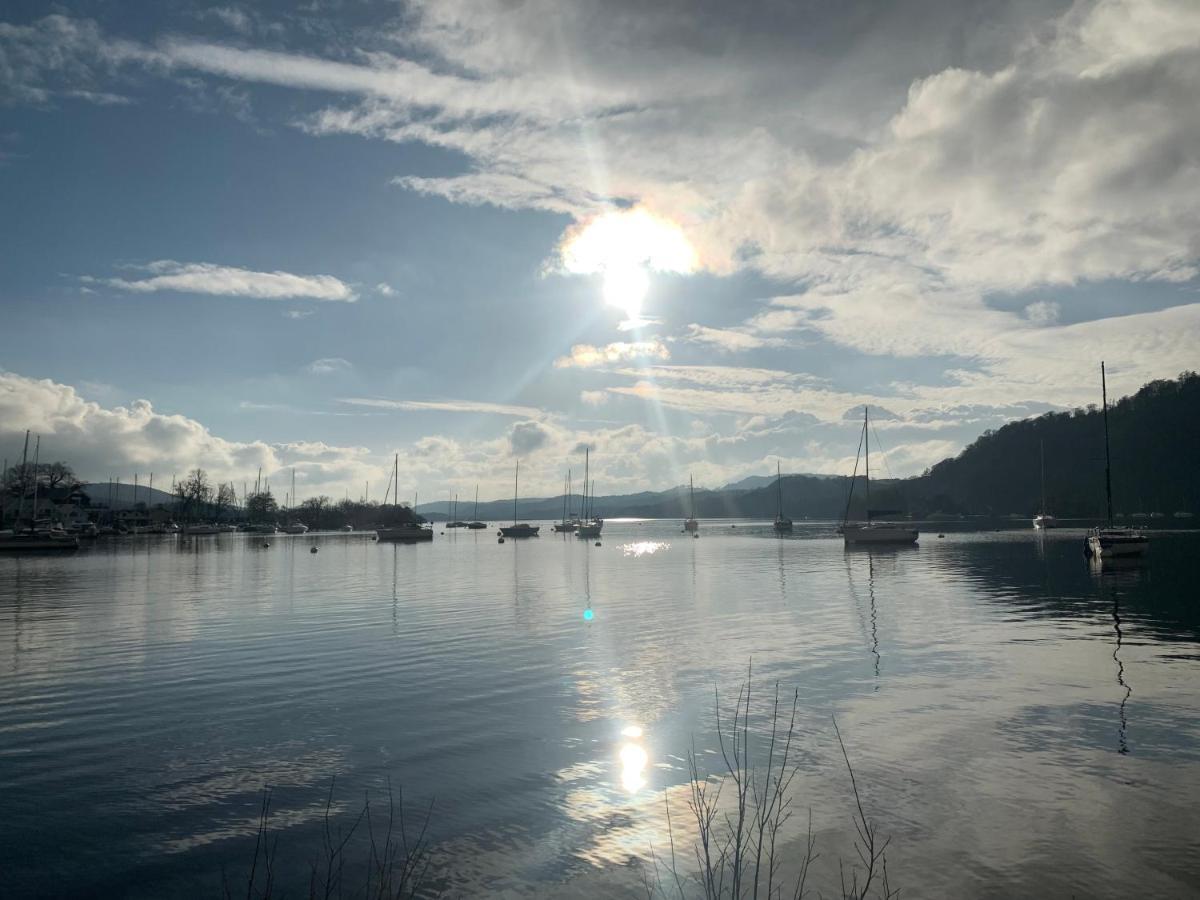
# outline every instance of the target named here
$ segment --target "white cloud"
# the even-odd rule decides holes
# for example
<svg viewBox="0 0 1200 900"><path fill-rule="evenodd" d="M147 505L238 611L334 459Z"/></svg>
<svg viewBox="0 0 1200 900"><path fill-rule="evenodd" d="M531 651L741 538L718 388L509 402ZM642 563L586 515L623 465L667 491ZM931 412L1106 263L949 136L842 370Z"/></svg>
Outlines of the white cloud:
<svg viewBox="0 0 1200 900"><path fill-rule="evenodd" d="M292 310L288 310L283 313L284 317L293 320L300 320L314 315L314 310L300 310L294 309Z"/></svg>
<svg viewBox="0 0 1200 900"><path fill-rule="evenodd" d="M745 351L767 347L775 347L786 346L788 342L784 339L776 337L764 337L754 334L748 329L723 329L707 327L696 323L687 325L688 331L681 339L689 342L705 345L726 353Z"/></svg>
<svg viewBox="0 0 1200 900"><path fill-rule="evenodd" d="M273 444L263 441L231 441L214 434L200 422L182 415L161 413L145 400L138 400L127 406L106 407L84 399L73 387L45 379L37 380L0 370L0 442L11 462L19 453L26 428L41 436L42 457L67 461L84 480L106 481L111 475L130 481L134 472L141 472L143 480L154 471L156 484L169 485L172 477L200 466L215 481L242 481L253 477L260 467L269 476L282 475L285 468L296 465L298 480L314 491L347 482L358 483L383 471L362 447L335 447L322 444Z"/></svg>
<svg viewBox="0 0 1200 900"><path fill-rule="evenodd" d="M282 271L262 272L208 263L181 263L169 260L159 260L138 268L147 273L145 277L135 279L113 278L101 279L86 275L82 280L137 293L152 293L165 291L222 296L251 297L261 299L278 299L301 298L325 301L354 302L358 297L347 284L330 275L299 275Z"/></svg>
<svg viewBox="0 0 1200 900"><path fill-rule="evenodd" d="M606 391L598 390L585 390L580 392L580 401L586 405L591 406L599 406L605 404L608 400L608 395Z"/></svg>
<svg viewBox="0 0 1200 900"><path fill-rule="evenodd" d="M402 401L377 398L343 398L338 402L359 406L406 411L439 411L461 413L490 414L524 417L540 417L544 415L541 410L533 407L478 401L448 400L440 401Z"/></svg>
<svg viewBox="0 0 1200 900"><path fill-rule="evenodd" d="M306 366L305 368L308 373L318 375L327 375L345 371L351 369L352 365L348 360L341 358L334 357L332 358L322 358L315 360Z"/></svg>
<svg viewBox="0 0 1200 900"><path fill-rule="evenodd" d="M396 295L396 290L389 284L385 282L380 282L375 286L375 290L379 295L390 297Z"/></svg>
<svg viewBox="0 0 1200 900"><path fill-rule="evenodd" d="M570 355L556 359L553 365L557 368L579 367L586 368L608 365L640 358L651 358L666 359L670 358L670 351L658 338L645 341L627 342L614 342L601 347L585 344L579 344L572 346Z"/></svg>

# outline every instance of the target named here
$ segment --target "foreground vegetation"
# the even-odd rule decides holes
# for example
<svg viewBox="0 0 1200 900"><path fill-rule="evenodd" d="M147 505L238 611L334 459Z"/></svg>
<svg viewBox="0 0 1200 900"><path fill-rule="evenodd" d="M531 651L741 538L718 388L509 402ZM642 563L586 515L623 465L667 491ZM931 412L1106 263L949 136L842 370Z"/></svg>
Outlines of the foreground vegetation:
<svg viewBox="0 0 1200 900"><path fill-rule="evenodd" d="M664 793L666 847L648 846L640 881L647 900L676 898L798 900L816 892L813 866L819 858L810 809L804 834L789 826L796 810L795 779L799 772L797 724L799 691L786 698L776 683L767 720L761 728L751 728L752 681L749 670L731 711L722 712L719 693L715 697L720 771L704 772L694 745L688 750L687 816L682 824ZM406 809L403 791L393 796L389 781L386 805L376 809L368 796L354 816L332 816L334 787L331 783L322 826L321 853L306 865L308 898L358 897L379 900L445 896L454 862L436 864L429 833L435 804ZM849 756L835 720L833 726L847 774L848 817L854 825L853 855L838 858L820 880L844 900L894 900L901 892L890 884L887 862L889 841L867 812ZM223 897L270 898L281 897L279 835L271 826L271 791L264 791L250 864L241 879L222 881ZM295 882L295 870L286 873L288 882Z"/></svg>

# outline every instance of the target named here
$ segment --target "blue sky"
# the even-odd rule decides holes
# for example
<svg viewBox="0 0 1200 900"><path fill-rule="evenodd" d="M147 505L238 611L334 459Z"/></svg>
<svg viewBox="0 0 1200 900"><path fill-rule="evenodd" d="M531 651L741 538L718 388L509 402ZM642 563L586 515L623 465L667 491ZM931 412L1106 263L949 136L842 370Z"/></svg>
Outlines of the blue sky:
<svg viewBox="0 0 1200 900"><path fill-rule="evenodd" d="M316 2L308 4L7 3L0 25L0 417L0 446L11 457L27 427L88 478L169 476L200 464L223 481L296 470L300 495L377 492L399 452L402 494L503 496L517 455L530 492L552 493L589 444L602 493L697 483L712 485L774 470L840 472L852 464L860 404L878 405L888 470L914 474L1005 420L1096 401L1098 360L1107 359L1115 394L1197 365L1200 190L1200 13L1190 1L755 5L550 2Z"/></svg>

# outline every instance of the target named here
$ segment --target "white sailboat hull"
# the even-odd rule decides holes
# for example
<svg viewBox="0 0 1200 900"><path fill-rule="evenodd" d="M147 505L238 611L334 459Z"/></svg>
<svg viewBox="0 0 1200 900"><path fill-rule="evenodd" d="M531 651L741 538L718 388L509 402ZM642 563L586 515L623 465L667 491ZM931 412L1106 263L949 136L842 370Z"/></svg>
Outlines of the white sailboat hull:
<svg viewBox="0 0 1200 900"><path fill-rule="evenodd" d="M917 542L919 535L918 529L900 525L884 523L858 524L849 523L843 526L843 537L846 545L857 544L912 544Z"/></svg>
<svg viewBox="0 0 1200 900"><path fill-rule="evenodd" d="M1054 517L1050 515L1038 515L1033 520L1033 527L1040 530L1054 528L1058 527Z"/></svg>

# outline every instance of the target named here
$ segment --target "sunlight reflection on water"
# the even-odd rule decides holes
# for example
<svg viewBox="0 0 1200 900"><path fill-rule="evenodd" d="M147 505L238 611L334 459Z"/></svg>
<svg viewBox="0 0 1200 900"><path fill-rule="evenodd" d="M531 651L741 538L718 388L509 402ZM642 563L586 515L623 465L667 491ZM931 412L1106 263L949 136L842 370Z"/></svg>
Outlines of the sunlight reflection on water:
<svg viewBox="0 0 1200 900"><path fill-rule="evenodd" d="M651 541L637 541L623 545L622 550L623 556L636 558L655 554L660 551L669 550L671 545L667 542Z"/></svg>

